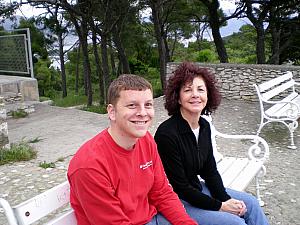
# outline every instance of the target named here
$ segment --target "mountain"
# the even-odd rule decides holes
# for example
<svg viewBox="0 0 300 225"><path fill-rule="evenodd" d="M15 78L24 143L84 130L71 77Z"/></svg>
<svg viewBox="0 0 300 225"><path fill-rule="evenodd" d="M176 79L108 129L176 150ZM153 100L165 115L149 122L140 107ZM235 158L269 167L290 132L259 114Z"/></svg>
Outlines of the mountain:
<svg viewBox="0 0 300 225"><path fill-rule="evenodd" d="M251 23L247 18L239 19L234 18L227 21L227 26L223 27L220 30L222 38L238 32L241 26L248 24L252 24Z"/></svg>

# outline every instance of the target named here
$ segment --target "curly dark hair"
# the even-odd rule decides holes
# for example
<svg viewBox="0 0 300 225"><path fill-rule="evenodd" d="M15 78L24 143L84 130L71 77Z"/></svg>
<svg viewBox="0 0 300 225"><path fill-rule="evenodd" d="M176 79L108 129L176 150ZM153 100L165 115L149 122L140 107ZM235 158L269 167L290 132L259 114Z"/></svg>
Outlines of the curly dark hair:
<svg viewBox="0 0 300 225"><path fill-rule="evenodd" d="M219 91L217 86L217 82L215 78L215 75L206 68L201 68L190 62L182 62L179 66L174 72L172 76L169 78L167 86L165 92L165 103L164 105L170 116L176 114L180 108L180 104L178 103L180 90L185 84L192 82L195 77L201 77L204 81L207 89L207 93L208 99L207 104L201 113L207 115L211 113L216 110L219 105L221 101L221 95Z"/></svg>

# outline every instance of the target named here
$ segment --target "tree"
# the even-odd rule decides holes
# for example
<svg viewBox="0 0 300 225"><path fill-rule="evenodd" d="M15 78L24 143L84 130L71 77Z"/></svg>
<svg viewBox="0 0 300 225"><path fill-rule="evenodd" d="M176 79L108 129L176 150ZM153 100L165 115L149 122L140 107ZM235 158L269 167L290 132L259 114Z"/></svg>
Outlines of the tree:
<svg viewBox="0 0 300 225"><path fill-rule="evenodd" d="M67 85L66 81L65 62L65 55L68 50L64 50L65 43L65 39L70 32L70 22L65 19L63 15L67 13L64 13L66 12L61 10L58 4L52 5L54 6L47 5L43 6L47 9L47 15L43 17L40 17L41 22L45 25L44 29L48 31L46 32L51 32L51 36L55 36L57 38L58 46L58 53L59 57L60 69L62 84L62 96L63 98L67 96ZM56 51L56 49L53 50Z"/></svg>

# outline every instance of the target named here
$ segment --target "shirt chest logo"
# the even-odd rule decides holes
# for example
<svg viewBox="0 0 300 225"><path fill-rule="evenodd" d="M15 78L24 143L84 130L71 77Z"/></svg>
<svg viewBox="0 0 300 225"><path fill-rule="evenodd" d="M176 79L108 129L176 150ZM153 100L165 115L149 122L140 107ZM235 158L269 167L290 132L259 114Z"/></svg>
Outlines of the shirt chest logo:
<svg viewBox="0 0 300 225"><path fill-rule="evenodd" d="M144 164L142 164L138 167L140 167L140 169L144 170L153 165L153 164L152 160L147 162Z"/></svg>

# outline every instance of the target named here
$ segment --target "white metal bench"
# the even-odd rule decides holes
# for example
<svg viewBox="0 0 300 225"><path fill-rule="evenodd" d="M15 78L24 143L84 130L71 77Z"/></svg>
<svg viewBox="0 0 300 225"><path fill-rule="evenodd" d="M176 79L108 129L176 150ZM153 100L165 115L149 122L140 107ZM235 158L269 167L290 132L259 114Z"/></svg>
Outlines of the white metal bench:
<svg viewBox="0 0 300 225"><path fill-rule="evenodd" d="M287 73L278 77L258 85L254 84L256 89L260 104L261 114L261 121L257 133L259 135L263 127L267 124L271 122L278 122L282 123L289 129L291 141L289 148L296 149L294 142L294 132L298 125L298 120L300 116L300 96L295 89L295 85L300 85L300 83L295 82L292 72L287 72Z"/></svg>
<svg viewBox="0 0 300 225"><path fill-rule="evenodd" d="M216 130L215 126L212 124L212 120L210 116L202 116L210 123L211 129L211 135L213 148L218 170L222 178L225 187L233 189L239 191L245 191L249 184L255 179L256 196L261 206L265 205L261 198L260 191L260 187L259 183L261 178L266 174L266 169L264 164L269 157L269 147L266 141L262 138L256 135L232 135L224 134ZM250 146L248 150L244 156L224 156L219 152L216 140L222 138L226 139L247 140L249 141L247 142ZM243 155L244 148L241 148L241 155Z"/></svg>
<svg viewBox="0 0 300 225"><path fill-rule="evenodd" d="M263 205L259 191L259 178L265 174L266 170L264 164L269 155L269 149L268 145L264 139L255 135L228 135L218 132L211 123L211 117L205 117L210 123L212 132L212 139L213 147L218 169L222 177L225 186L243 192L254 178L256 179L256 195L261 205ZM67 181L50 189L12 208L9 203L4 199L0 199L0 205L4 210L5 214L10 225L28 225L33 223L39 221L52 213L56 214L55 210L59 209L69 204L70 198L70 189L68 181ZM219 137L229 139L237 139L254 140L255 144L251 143L252 145L248 151L248 156L242 157L225 157L217 150L216 137ZM77 224L74 212L72 209L67 209L67 211L55 216L47 225L75 225Z"/></svg>
<svg viewBox="0 0 300 225"><path fill-rule="evenodd" d="M7 218L9 225L28 225L40 220L56 210L61 208L69 204L70 198L70 189L68 181L65 182L54 187L12 208L9 203L5 200L0 198L0 207L2 207ZM55 218L46 223L48 225L75 225L77 224L74 212L72 209L68 209L68 210L53 217Z"/></svg>

